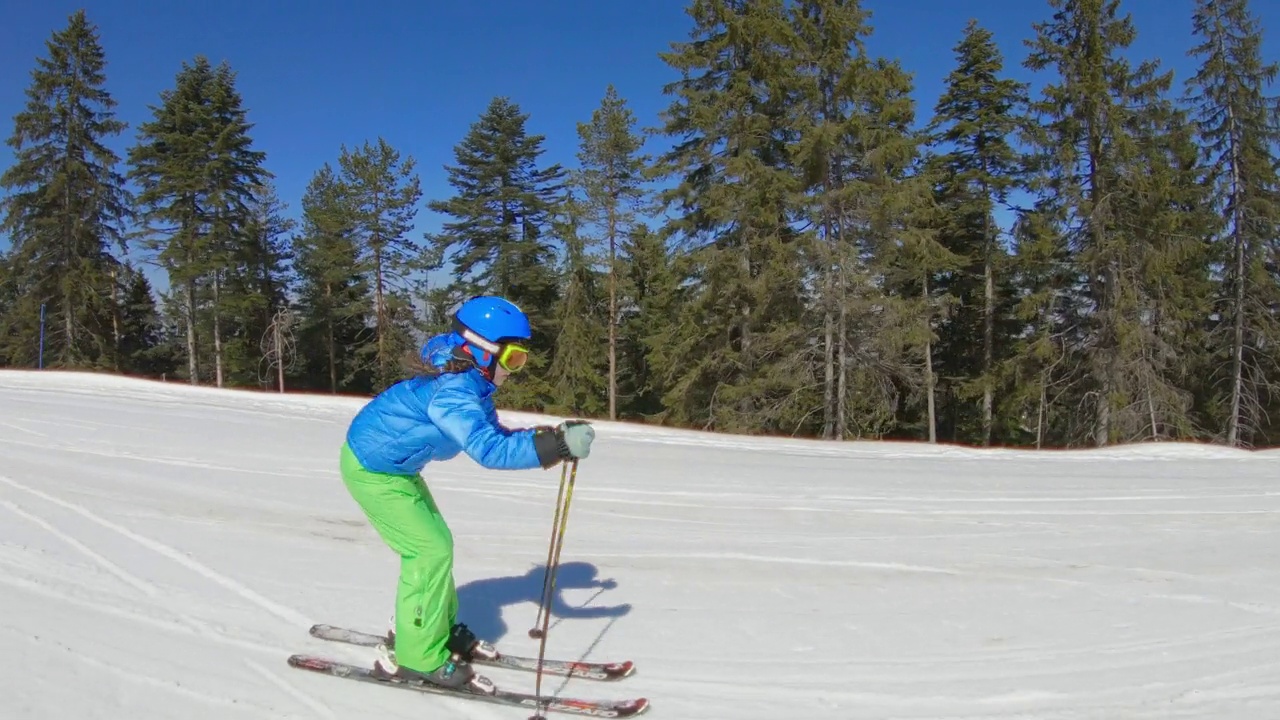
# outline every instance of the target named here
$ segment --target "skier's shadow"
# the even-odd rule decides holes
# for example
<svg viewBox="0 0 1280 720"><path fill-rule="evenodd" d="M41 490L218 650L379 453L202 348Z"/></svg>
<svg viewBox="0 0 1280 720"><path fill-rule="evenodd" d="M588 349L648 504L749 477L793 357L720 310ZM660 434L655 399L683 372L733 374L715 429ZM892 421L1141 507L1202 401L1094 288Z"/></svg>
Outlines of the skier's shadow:
<svg viewBox="0 0 1280 720"><path fill-rule="evenodd" d="M503 618L503 607L529 602L537 606L541 599L547 566L537 566L524 575L477 580L458 586L458 621L465 623L477 637L495 643L502 639L509 629ZM575 619L588 619L623 616L631 612L630 604L611 606L588 606L595 596L579 607L569 605L561 595L562 590L600 588L598 592L616 587L616 580L596 580L599 570L594 564L578 561L560 563L555 576L555 589L551 604L551 615L558 618ZM528 620L531 627L535 619L536 609L530 613Z"/></svg>

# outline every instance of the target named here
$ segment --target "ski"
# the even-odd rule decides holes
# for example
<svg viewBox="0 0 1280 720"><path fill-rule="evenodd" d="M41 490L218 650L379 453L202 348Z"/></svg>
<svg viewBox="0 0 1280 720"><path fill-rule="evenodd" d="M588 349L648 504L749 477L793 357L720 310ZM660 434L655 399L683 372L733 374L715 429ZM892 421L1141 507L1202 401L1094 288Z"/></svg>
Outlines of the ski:
<svg viewBox="0 0 1280 720"><path fill-rule="evenodd" d="M631 661L617 662L588 662L548 659L543 659L542 672L550 675L567 676L604 681L620 680L633 674L635 667ZM310 634L318 639L364 646L374 647L388 640L386 636L325 624L316 624L311 627ZM502 667L524 671L538 672L538 658L500 653L493 659L477 657L471 661L473 665Z"/></svg>
<svg viewBox="0 0 1280 720"><path fill-rule="evenodd" d="M436 695L487 702L501 705L534 709L536 714L551 712L606 718L629 718L645 712L650 704L646 698L639 698L616 701L545 697L540 700L534 694L498 688L492 695L461 689L454 689L423 683L394 678L386 678L373 674L372 669L314 655L296 654L288 657L288 664L292 667L331 676Z"/></svg>

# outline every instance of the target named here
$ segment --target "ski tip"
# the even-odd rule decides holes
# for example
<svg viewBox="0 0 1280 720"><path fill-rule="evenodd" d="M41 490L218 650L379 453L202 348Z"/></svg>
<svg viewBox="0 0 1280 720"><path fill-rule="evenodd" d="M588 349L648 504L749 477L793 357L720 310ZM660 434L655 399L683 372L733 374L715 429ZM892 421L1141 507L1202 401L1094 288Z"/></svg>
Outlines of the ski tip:
<svg viewBox="0 0 1280 720"><path fill-rule="evenodd" d="M300 653L289 656L286 662L290 666L295 668L325 672L332 671L335 666L334 660Z"/></svg>
<svg viewBox="0 0 1280 720"><path fill-rule="evenodd" d="M597 679L614 680L619 680L631 677L636 672L636 667L633 661L628 660L620 662L607 664L601 667L602 673Z"/></svg>

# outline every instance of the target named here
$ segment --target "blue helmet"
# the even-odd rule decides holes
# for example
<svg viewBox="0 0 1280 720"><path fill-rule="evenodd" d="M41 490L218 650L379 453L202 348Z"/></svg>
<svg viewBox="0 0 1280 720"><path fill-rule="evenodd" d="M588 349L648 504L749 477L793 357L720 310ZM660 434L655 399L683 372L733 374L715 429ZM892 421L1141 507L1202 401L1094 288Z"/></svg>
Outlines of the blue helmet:
<svg viewBox="0 0 1280 720"><path fill-rule="evenodd" d="M468 300L461 305L455 314L456 329L461 335L465 329L494 345L513 340L528 340L531 336L531 327L527 316L513 303L503 298L495 296L477 296Z"/></svg>
<svg viewBox="0 0 1280 720"><path fill-rule="evenodd" d="M467 351L485 370L492 370L495 361L506 357L513 348L505 348L509 352L504 355L504 344L514 341L525 341L531 338L531 328L528 318L519 307L504 298L493 296L476 296L461 304L454 317L454 331L462 340ZM521 366L528 355L522 351L516 361Z"/></svg>

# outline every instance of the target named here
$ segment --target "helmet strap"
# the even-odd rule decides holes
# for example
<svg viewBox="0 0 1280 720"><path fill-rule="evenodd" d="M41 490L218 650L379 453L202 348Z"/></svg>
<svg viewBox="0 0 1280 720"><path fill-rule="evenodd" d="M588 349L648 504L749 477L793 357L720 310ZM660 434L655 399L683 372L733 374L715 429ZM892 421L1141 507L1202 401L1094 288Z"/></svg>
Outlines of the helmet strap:
<svg viewBox="0 0 1280 720"><path fill-rule="evenodd" d="M467 343L488 353L490 360L487 365L481 366L476 357L472 354L460 348L487 379L492 381L496 370L498 354L501 350L501 346L481 337L466 327L459 327L457 331Z"/></svg>
<svg viewBox="0 0 1280 720"><path fill-rule="evenodd" d="M466 341L482 349L495 356L500 352L501 346L486 339L481 337L469 329L465 327L461 329L460 334Z"/></svg>

